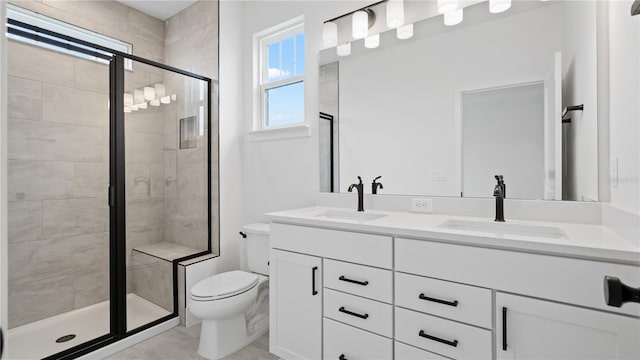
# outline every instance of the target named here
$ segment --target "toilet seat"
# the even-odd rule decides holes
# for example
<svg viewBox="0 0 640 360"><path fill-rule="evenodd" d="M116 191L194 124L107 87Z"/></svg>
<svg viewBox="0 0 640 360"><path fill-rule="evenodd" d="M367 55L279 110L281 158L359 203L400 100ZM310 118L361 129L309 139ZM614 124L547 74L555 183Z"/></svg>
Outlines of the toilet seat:
<svg viewBox="0 0 640 360"><path fill-rule="evenodd" d="M190 295L192 299L200 301L206 301L227 298L244 292L254 287L258 282L258 275L238 270L228 272L217 274L202 280L192 287Z"/></svg>

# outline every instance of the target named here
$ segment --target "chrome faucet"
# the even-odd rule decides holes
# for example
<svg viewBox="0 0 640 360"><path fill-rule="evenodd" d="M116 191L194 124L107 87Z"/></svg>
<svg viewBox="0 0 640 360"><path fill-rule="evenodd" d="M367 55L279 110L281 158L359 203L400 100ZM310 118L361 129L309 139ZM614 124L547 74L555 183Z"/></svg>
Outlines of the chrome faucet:
<svg viewBox="0 0 640 360"><path fill-rule="evenodd" d="M500 222L505 222L504 215L504 199L506 196L506 186L503 179L503 175L495 175L495 179L497 180L497 184L494 188L493 195L496 199L496 208L495 221Z"/></svg>
<svg viewBox="0 0 640 360"><path fill-rule="evenodd" d="M384 189L383 185L382 183L378 183L377 180L381 178L381 176L379 176L375 178L372 183L372 194L377 194L378 188L380 189Z"/></svg>
<svg viewBox="0 0 640 360"><path fill-rule="evenodd" d="M364 193L364 189L362 180L360 176L357 176L359 180L359 184L351 184L348 189L348 192L352 192L355 187L358 193L358 210L356 211L363 212L364 210L363 201Z"/></svg>

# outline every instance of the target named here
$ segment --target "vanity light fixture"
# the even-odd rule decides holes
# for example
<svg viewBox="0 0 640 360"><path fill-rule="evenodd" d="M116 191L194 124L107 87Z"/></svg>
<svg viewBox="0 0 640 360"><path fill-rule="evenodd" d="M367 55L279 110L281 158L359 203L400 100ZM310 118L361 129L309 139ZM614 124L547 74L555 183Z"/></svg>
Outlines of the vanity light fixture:
<svg viewBox="0 0 640 360"><path fill-rule="evenodd" d="M409 24L397 28L397 38L401 40L410 39L413 35L413 24Z"/></svg>
<svg viewBox="0 0 640 360"><path fill-rule="evenodd" d="M351 53L351 43L349 42L347 42L343 44L337 46L337 55L340 56L349 56Z"/></svg>
<svg viewBox="0 0 640 360"><path fill-rule="evenodd" d="M171 100L175 101L177 98L177 94L166 95L166 85L159 83L147 86L123 94L124 112L129 113L143 109L148 109L148 106L158 107L162 104L170 104Z"/></svg>
<svg viewBox="0 0 640 360"><path fill-rule="evenodd" d="M133 95L129 93L124 93L124 105L127 106L133 105Z"/></svg>
<svg viewBox="0 0 640 360"><path fill-rule="evenodd" d="M323 41L324 45L328 47L332 47L337 46L338 37L337 28L337 23L329 21L323 24Z"/></svg>
<svg viewBox="0 0 640 360"><path fill-rule="evenodd" d="M148 86L143 88L144 95L144 99L147 100L151 100L155 99L155 89L152 87L148 87Z"/></svg>
<svg viewBox="0 0 640 360"><path fill-rule="evenodd" d="M445 14L454 11L458 9L458 1L456 0L438 0L437 4L438 12L442 14Z"/></svg>
<svg viewBox="0 0 640 360"><path fill-rule="evenodd" d="M368 36L364 40L364 44L365 48L376 48L379 46L380 42L380 34L376 34Z"/></svg>
<svg viewBox="0 0 640 360"><path fill-rule="evenodd" d="M444 14L444 24L448 26L453 26L458 24L462 22L463 18L463 10L461 7L460 9L450 12Z"/></svg>
<svg viewBox="0 0 640 360"><path fill-rule="evenodd" d="M154 85L155 95L156 99L158 99L165 96L166 88L165 84L157 83L155 84Z"/></svg>
<svg viewBox="0 0 640 360"><path fill-rule="evenodd" d="M491 13L500 13L505 11L511 7L511 0L490 0L489 3L489 9Z"/></svg>
<svg viewBox="0 0 640 360"><path fill-rule="evenodd" d="M387 27L391 29L404 25L405 18L404 7L404 0L389 0L386 5L386 19Z"/></svg>
<svg viewBox="0 0 640 360"><path fill-rule="evenodd" d="M141 90L134 90L133 95L133 102L134 104L138 104L144 101L144 92Z"/></svg>
<svg viewBox="0 0 640 360"><path fill-rule="evenodd" d="M369 14L367 10L360 10L353 13L352 18L352 35L354 39L360 39L364 38L368 35L369 21Z"/></svg>
<svg viewBox="0 0 640 360"><path fill-rule="evenodd" d="M351 15L351 33L353 39L362 39L367 37L369 29L374 25L376 18L376 13L370 8L390 0L382 0L375 3L336 17L332 19L328 20L323 23L323 42L324 46L329 47L338 46L338 27L337 20ZM339 45L343 48L342 52L346 51L346 46ZM401 0L392 0L396 2Z"/></svg>

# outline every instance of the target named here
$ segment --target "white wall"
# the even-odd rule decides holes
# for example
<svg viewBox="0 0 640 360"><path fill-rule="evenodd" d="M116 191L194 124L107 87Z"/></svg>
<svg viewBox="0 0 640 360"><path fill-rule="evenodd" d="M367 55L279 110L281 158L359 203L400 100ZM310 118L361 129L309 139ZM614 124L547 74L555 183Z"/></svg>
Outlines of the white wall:
<svg viewBox="0 0 640 360"><path fill-rule="evenodd" d="M460 92L544 80L550 71L555 52L563 50L563 5L552 5L521 13L507 13L502 17L494 18L482 5L478 5L473 14L465 14L476 22L445 30L441 17L422 22L414 27L429 27L427 34L393 46L385 46L386 37L381 40L382 46L359 55L340 58L340 181L342 193L360 175L369 182L376 176L383 175L384 194L421 194L443 196L459 196L461 191L460 170L460 129L456 122L456 114L460 105L456 99ZM493 177L489 177L478 186L486 188L484 196L491 196ZM446 179L432 179L432 171L442 171ZM519 185L507 177L506 182L515 187ZM538 175L541 180L544 175L542 169ZM542 127L544 117L540 116L539 121ZM541 145L539 149L541 156L544 150Z"/></svg>
<svg viewBox="0 0 640 360"><path fill-rule="evenodd" d="M369 3L362 1L249 1L244 3L243 32L242 36L243 66L244 132L252 131L253 107L252 106L254 65L253 60L253 34L304 14L306 40L305 117L311 128L311 136L276 140L253 141L245 135L244 160L244 177L243 181L245 222L264 221L264 213L277 210L314 205L319 186L318 105L318 62L317 55L322 45L321 29L323 21L359 8ZM226 193L222 189L221 197Z"/></svg>
<svg viewBox="0 0 640 360"><path fill-rule="evenodd" d="M637 213L640 209L640 192L639 188L640 164L640 16L631 17L629 11L633 1L611 1L609 7L609 40L610 52L609 56L610 80L609 112L610 126L610 158L617 158L618 164L618 185L612 180L611 187L611 200L612 204L631 209Z"/></svg>
<svg viewBox="0 0 640 360"><path fill-rule="evenodd" d="M213 273L240 268L242 264L240 255L241 245L240 238L238 234L244 222L243 215L243 153L242 139L243 131L243 117L242 84L243 72L242 63L237 59L242 59L243 55L242 48L242 19L243 3L236 1L220 1L220 27L219 36L220 46L219 98L220 166L220 257L215 259Z"/></svg>
<svg viewBox="0 0 640 360"><path fill-rule="evenodd" d="M599 197L598 188L598 115L597 85L596 3L592 1L565 2L562 20L564 41L563 58L563 108L570 105L584 104L584 111L568 113L572 120L570 124L563 125L566 156L568 160L562 166L566 168L563 179L564 189L562 199L584 201L598 201Z"/></svg>
<svg viewBox="0 0 640 360"><path fill-rule="evenodd" d="M463 95L463 193L465 197L488 197L492 195L496 182L494 175L503 175L507 186L506 197L512 199L542 199L544 194L544 94L545 90L543 82L534 84L467 93Z"/></svg>

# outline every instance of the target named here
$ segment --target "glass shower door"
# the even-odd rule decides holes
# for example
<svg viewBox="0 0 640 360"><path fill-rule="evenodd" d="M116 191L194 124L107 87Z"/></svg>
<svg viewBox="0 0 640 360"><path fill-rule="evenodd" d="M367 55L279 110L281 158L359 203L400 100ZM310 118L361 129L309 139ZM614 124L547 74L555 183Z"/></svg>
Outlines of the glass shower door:
<svg viewBox="0 0 640 360"><path fill-rule="evenodd" d="M208 117L209 85L207 81L146 63L132 60L132 71L125 71L124 94L124 153L126 225L126 276L127 332L178 312L177 295L174 284L174 273L179 259L209 251L208 175L209 165Z"/></svg>
<svg viewBox="0 0 640 360"><path fill-rule="evenodd" d="M8 39L8 172L8 310L7 357L13 359L46 357L110 334L110 287L109 264L110 219L107 198L109 175L109 68L107 64L42 47L35 41L28 42Z"/></svg>

